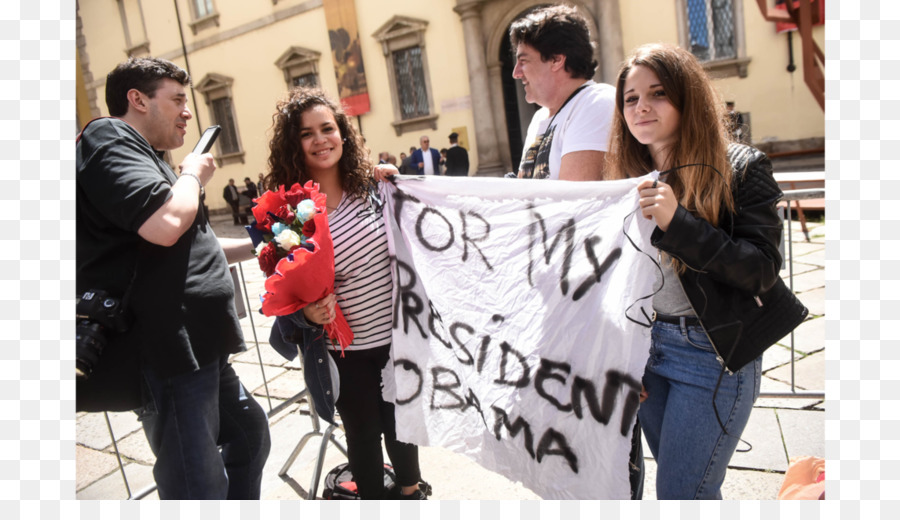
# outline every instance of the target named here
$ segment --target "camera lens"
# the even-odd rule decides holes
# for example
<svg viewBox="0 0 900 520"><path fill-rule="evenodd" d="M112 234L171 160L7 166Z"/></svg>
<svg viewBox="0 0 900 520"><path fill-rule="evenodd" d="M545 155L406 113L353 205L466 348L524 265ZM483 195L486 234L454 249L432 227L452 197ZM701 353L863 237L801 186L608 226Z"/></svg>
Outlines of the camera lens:
<svg viewBox="0 0 900 520"><path fill-rule="evenodd" d="M87 379L90 375L98 362L101 354L106 344L106 338L104 334L103 327L98 323L88 320L80 320L76 325L76 374L79 379Z"/></svg>

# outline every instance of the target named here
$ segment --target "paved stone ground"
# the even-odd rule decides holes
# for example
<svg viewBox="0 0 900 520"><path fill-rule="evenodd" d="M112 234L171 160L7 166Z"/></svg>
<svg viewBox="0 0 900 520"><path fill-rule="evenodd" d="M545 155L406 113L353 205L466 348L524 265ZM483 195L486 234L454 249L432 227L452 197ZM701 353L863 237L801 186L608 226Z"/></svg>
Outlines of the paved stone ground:
<svg viewBox="0 0 900 520"><path fill-rule="evenodd" d="M790 457L805 455L824 457L824 403L823 399L769 398L762 396L756 403L748 426L741 437L754 447L749 453L736 453L731 462L723 488L724 499L776 499ZM762 392L790 392L791 372L796 390L824 392L824 280L825 223L809 222L811 241L806 242L798 222L793 222L790 235L793 242L793 287L810 311L810 317L793 333L794 353L790 349L791 337L786 337L766 352L763 359ZM522 500L540 498L520 484L486 470L465 457L441 448L424 447L419 450L423 475L434 487L433 499L507 499ZM243 381L267 411L288 399L303 387L299 364L286 362L266 344L272 320L255 313L241 321L250 350L234 357L233 364ZM301 436L312 428L305 403L292 405L271 419L273 446L264 474L262 497L266 499L302 499L307 497L320 438L315 438L306 446L283 480L277 473ZM78 414L76 422L76 498L81 499L126 499L128 495L103 414ZM137 494L153 484L152 465L154 459L135 415L129 412L108 414L132 493ZM241 265L251 302L261 292L262 277L254 260ZM646 470L644 500L655 500L655 464L645 444ZM217 236L244 237L243 228L231 225L229 216L213 217ZM323 473L346 459L336 448L328 447ZM145 499L157 499L156 492L151 492ZM259 346L254 343L254 325ZM260 356L265 376L260 372ZM266 386L271 398L266 398Z"/></svg>

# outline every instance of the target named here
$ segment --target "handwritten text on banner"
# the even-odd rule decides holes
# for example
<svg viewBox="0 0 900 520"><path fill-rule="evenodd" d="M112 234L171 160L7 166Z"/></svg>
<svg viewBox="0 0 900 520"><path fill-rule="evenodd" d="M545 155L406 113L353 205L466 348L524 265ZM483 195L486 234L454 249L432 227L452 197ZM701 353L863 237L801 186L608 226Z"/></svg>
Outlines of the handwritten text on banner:
<svg viewBox="0 0 900 520"><path fill-rule="evenodd" d="M487 468L523 484L547 499L628 499L628 458L642 375L649 348L649 330L627 318L646 323L651 310L649 297L656 272L649 237L654 225L639 214L636 186L640 179L591 183L539 180L399 177L396 186L389 186L385 211L395 275L393 355L393 370L385 370L385 396L395 401L399 439L423 446L441 446L465 454Z"/></svg>

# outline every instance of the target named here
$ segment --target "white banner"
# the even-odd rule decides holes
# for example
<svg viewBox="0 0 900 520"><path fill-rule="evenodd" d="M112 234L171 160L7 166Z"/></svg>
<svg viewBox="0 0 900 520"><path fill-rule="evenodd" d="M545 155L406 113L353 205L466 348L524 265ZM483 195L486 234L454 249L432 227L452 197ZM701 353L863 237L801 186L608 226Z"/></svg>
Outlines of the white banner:
<svg viewBox="0 0 900 520"><path fill-rule="evenodd" d="M395 401L398 439L422 446L441 446L465 454L487 468L523 484L546 499L629 499L628 465L631 433L637 411L641 380L649 348L650 295L655 277L655 250L648 243L654 224L640 216L636 186L642 179L600 182L402 176L388 190L385 211L395 276L393 362L385 371L385 398Z"/></svg>

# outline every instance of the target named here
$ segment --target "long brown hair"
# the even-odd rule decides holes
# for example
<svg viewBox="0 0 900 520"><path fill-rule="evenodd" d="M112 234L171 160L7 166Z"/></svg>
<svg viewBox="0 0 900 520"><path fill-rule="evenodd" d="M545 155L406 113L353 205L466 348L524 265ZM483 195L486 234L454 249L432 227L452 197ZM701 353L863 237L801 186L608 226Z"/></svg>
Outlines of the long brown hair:
<svg viewBox="0 0 900 520"><path fill-rule="evenodd" d="M724 123L724 109L705 71L691 53L677 46L665 44L649 44L640 47L625 61L617 77L616 107L607 157L607 168L617 177L637 177L665 165L654 165L648 146L641 144L630 132L624 117L624 89L626 77L635 66L646 67L657 75L668 99L680 115L679 132L669 154L668 168L678 168L666 178L680 204L692 213L718 226L723 208L730 212L734 211L731 168L728 158L728 145L731 139Z"/></svg>
<svg viewBox="0 0 900 520"><path fill-rule="evenodd" d="M318 105L327 107L333 114L341 135L344 140L339 166L342 189L351 196L364 197L371 182L370 172L372 168L369 152L360 134L353 125L341 106L326 95L320 88L296 87L289 92L287 98L278 102L273 118L273 135L269 142L268 174L264 177L264 188L273 189L282 184L288 187L295 183L305 184L310 178L306 168L300 137L301 116L306 111Z"/></svg>

